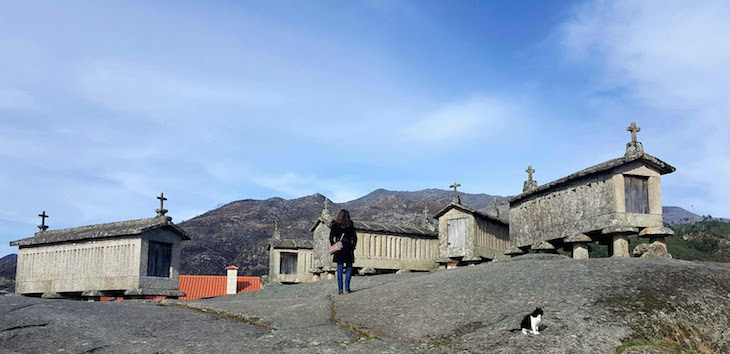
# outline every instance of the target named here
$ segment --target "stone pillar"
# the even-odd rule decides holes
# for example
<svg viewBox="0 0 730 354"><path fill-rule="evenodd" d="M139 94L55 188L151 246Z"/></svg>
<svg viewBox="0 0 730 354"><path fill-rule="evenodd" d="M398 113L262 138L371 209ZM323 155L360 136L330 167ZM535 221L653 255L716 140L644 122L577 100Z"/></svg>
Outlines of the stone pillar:
<svg viewBox="0 0 730 354"><path fill-rule="evenodd" d="M575 259L589 259L589 251L587 245L587 243L575 243L574 245L573 243L572 258Z"/></svg>
<svg viewBox="0 0 730 354"><path fill-rule="evenodd" d="M226 295L237 294L237 285L238 267L234 265L230 265L225 268L227 272L226 291Z"/></svg>
<svg viewBox="0 0 730 354"><path fill-rule="evenodd" d="M628 236L638 234L638 228L632 227L611 227L602 230L602 235L604 235L611 238L610 251L610 257L627 258L631 257L629 250L629 245Z"/></svg>
<svg viewBox="0 0 730 354"><path fill-rule="evenodd" d="M613 234L612 251L612 257L626 258L630 257L629 250L629 243L627 235L619 234Z"/></svg>
<svg viewBox="0 0 730 354"><path fill-rule="evenodd" d="M593 241L590 237L582 233L578 233L571 236L567 237L563 240L565 244L572 244L572 258L577 259L589 259L588 243Z"/></svg>

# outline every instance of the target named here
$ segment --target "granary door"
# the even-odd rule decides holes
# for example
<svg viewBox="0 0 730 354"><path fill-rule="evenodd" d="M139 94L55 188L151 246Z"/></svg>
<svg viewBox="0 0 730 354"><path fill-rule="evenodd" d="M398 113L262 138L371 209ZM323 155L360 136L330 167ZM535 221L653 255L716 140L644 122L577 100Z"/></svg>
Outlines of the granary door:
<svg viewBox="0 0 730 354"><path fill-rule="evenodd" d="M297 273L298 258L298 254L296 253L282 252L280 260L280 274L285 274L296 275Z"/></svg>
<svg viewBox="0 0 730 354"><path fill-rule="evenodd" d="M624 175L625 185L625 192L626 212L630 213L649 214L648 177L636 176Z"/></svg>
<svg viewBox="0 0 730 354"><path fill-rule="evenodd" d="M451 219L447 221L448 237L449 247L466 247L467 218L459 218L457 219Z"/></svg>

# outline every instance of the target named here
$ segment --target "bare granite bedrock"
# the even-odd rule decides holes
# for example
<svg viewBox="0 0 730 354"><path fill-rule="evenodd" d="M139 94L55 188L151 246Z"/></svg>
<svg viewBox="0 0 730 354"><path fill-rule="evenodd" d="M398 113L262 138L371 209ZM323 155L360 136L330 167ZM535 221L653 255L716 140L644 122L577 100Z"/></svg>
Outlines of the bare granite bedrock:
<svg viewBox="0 0 730 354"><path fill-rule="evenodd" d="M530 254L503 261L455 269L353 278L354 293L338 296L334 280L292 285L268 286L259 291L200 301L166 301L167 306L136 302L100 303L34 299L15 296L0 297L2 352L82 352L88 347L96 353L161 351L175 353L204 352L209 349L219 352L288 353L352 352L358 353L615 353L617 347L632 339L649 344L630 348L632 353L672 351L672 347L660 347L655 343L673 343L695 352L730 352L730 335L726 332L730 321L730 265L665 259L595 259L577 260L550 254ZM544 309L543 332L537 336L508 332L519 325L520 318L538 306Z"/></svg>

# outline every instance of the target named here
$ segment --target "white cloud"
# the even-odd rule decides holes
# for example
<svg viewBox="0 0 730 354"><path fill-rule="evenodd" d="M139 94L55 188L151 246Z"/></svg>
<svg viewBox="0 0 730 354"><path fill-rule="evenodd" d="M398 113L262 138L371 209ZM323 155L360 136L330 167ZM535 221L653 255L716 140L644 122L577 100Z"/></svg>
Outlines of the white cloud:
<svg viewBox="0 0 730 354"><path fill-rule="evenodd" d="M507 129L508 124L513 127L516 123L517 115L512 105L500 100L484 96L475 96L464 100L443 105L434 112L428 114L422 119L405 127L403 134L409 139L422 142L439 143L446 141L466 141L477 137L484 138L491 138L504 136L503 132Z"/></svg>
<svg viewBox="0 0 730 354"><path fill-rule="evenodd" d="M725 181L724 166L730 165L730 119L730 101L726 95L730 90L730 24L730 3L723 1L688 2L684 1L595 1L577 8L576 15L562 27L565 46L573 57L598 65L597 71L602 73L598 89L624 89L636 103L645 107L649 118L657 121L655 134L663 134L660 150L668 162L679 168L676 175L671 177L683 182L669 184L679 188L684 184L699 189L698 195L676 196L673 202L703 204L706 210L718 211L724 215L730 215L730 207L726 202L730 196L730 188ZM674 194L665 188L665 196Z"/></svg>
<svg viewBox="0 0 730 354"><path fill-rule="evenodd" d="M187 113L192 107L204 110L206 107L223 105L268 106L281 103L284 99L281 94L259 87L246 87L243 83L215 82L201 80L170 72L159 66L132 62L119 59L98 59L87 62L80 66L78 76L78 87L83 96L112 109L138 112L150 114L174 114Z"/></svg>

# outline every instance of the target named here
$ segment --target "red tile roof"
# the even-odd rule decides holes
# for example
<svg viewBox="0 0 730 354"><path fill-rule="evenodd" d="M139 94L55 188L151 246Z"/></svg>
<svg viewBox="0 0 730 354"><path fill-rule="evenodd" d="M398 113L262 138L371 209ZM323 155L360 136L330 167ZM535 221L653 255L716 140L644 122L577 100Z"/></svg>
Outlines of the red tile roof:
<svg viewBox="0 0 730 354"><path fill-rule="evenodd" d="M185 293L187 296L179 298L182 300L191 300L221 296L226 295L226 286L227 276L187 275L179 275L179 290ZM237 276L237 293L252 291L260 290L260 278L255 276Z"/></svg>

